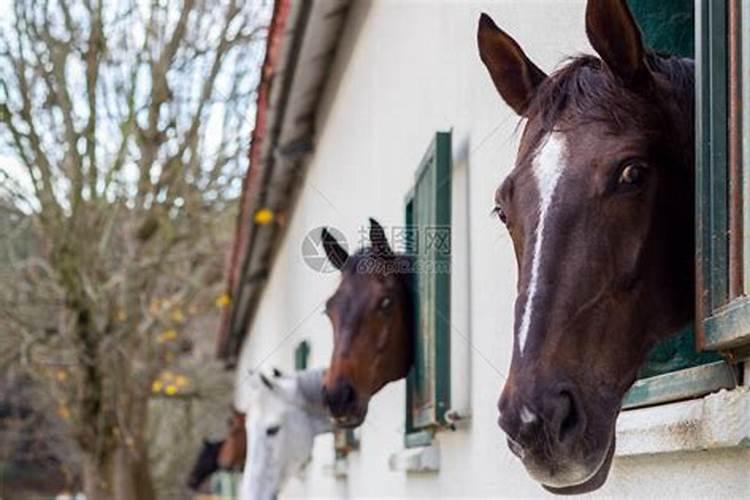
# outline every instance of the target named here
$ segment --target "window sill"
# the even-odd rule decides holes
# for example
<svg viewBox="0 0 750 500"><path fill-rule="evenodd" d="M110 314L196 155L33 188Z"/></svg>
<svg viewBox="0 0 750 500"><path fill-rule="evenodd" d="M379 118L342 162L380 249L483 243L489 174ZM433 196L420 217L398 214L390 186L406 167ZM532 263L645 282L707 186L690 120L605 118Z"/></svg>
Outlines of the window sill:
<svg viewBox="0 0 750 500"><path fill-rule="evenodd" d="M646 408L622 411L617 423L617 447L616 456L623 457L738 447L750 447L750 390L746 387L724 390L699 399Z"/></svg>
<svg viewBox="0 0 750 500"><path fill-rule="evenodd" d="M408 448L391 454L389 458L389 467L391 471L413 473L425 473L438 472L440 468L440 453L436 442L434 440L431 445Z"/></svg>
<svg viewBox="0 0 750 500"><path fill-rule="evenodd" d="M348 474L348 460L345 458L336 458L333 463L328 464L324 465L324 472L328 475L333 477L337 479L343 479L347 478Z"/></svg>

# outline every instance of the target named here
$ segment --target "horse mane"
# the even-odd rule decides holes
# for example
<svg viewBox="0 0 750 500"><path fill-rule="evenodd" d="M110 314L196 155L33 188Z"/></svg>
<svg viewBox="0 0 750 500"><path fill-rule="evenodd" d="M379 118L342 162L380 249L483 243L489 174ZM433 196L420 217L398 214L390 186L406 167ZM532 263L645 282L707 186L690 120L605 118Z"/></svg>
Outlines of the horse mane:
<svg viewBox="0 0 750 500"><path fill-rule="evenodd" d="M389 255L384 255L376 251L370 247L363 247L358 250L348 258L342 272L352 274L360 272L368 266L368 264L372 266L370 270L373 274L391 274L397 276L400 282L405 286L410 287L414 273L414 258L409 255L401 253L393 253Z"/></svg>
<svg viewBox="0 0 750 500"><path fill-rule="evenodd" d="M638 94L630 91L607 69L599 58L589 55L580 55L568 59L568 63L556 70L539 87L529 106L529 116L540 116L544 133L554 130L567 112L571 110L581 119L607 123L618 128L624 128L624 124L634 124L639 127L650 127L654 122L643 116L637 116L632 113L634 106L630 105L634 100L645 98ZM678 111L684 114L685 122L692 122L694 114L694 62L689 59L649 51L646 56L647 65L655 75L664 79L668 84L670 97L676 102ZM653 106L654 112L660 112L659 106Z"/></svg>

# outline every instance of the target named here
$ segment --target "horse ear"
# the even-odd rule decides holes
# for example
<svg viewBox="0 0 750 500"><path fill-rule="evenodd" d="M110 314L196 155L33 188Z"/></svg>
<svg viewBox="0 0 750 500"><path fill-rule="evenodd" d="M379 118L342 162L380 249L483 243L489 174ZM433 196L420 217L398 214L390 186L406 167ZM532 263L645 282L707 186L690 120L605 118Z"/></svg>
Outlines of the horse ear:
<svg viewBox="0 0 750 500"><path fill-rule="evenodd" d="M261 372L259 376L261 381L269 390L274 390L274 386L272 382L262 373Z"/></svg>
<svg viewBox="0 0 750 500"><path fill-rule="evenodd" d="M327 258L336 269L341 270L349 256L347 251L342 247L331 233L328 232L326 228L323 228L321 234L321 238Z"/></svg>
<svg viewBox="0 0 750 500"><path fill-rule="evenodd" d="M625 0L588 0L586 10L586 32L590 43L601 58L608 69L628 87L638 87L650 80L650 74L645 59L645 52L640 31Z"/></svg>
<svg viewBox="0 0 750 500"><path fill-rule="evenodd" d="M374 218L370 218L370 231L369 236L372 247L377 255L382 256L392 256L393 252L390 247L383 228Z"/></svg>
<svg viewBox="0 0 750 500"><path fill-rule="evenodd" d="M487 14L482 13L480 17L477 36L480 58L485 65L498 91L507 104L520 116L526 116L529 104L534 96L539 85L546 79L547 75L528 58L516 41L500 29Z"/></svg>

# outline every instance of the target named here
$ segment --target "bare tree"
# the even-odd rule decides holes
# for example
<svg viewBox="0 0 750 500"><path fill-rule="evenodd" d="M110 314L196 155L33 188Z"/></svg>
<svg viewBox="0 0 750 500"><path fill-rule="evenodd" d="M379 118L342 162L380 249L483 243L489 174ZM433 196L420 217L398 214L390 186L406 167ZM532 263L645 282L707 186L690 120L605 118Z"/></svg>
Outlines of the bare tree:
<svg viewBox="0 0 750 500"><path fill-rule="evenodd" d="M148 461L148 402L159 373L186 349L179 333L190 317L205 314L216 297L227 233L246 163L250 124L248 118L258 78L267 5L262 1L222 0L14 0L0 27L0 188L1 207L14 229L28 235L34 251L20 254L15 243L5 244L0 295L0 362L23 364L48 382L81 450L86 498L149 499L155 496ZM10 168L20 166L22 175Z"/></svg>

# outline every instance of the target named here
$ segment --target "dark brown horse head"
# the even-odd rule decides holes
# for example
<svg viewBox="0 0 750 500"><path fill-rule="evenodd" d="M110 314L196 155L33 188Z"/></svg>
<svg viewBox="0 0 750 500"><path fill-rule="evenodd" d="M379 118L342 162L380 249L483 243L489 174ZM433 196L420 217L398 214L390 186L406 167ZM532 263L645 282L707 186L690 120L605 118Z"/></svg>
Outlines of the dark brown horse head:
<svg viewBox="0 0 750 500"><path fill-rule="evenodd" d="M187 485L192 491L197 491L210 475L219 470L217 459L218 455L224 441L214 441L204 440L198 455L188 477Z"/></svg>
<svg viewBox="0 0 750 500"><path fill-rule="evenodd" d="M232 407L232 414L228 422L228 435L222 440L216 441L204 440L201 449L188 477L187 486L196 492L210 475L220 470L241 470L245 462L246 448L245 415Z"/></svg>
<svg viewBox="0 0 750 500"><path fill-rule="evenodd" d="M328 231L322 230L322 241L329 260L341 273L341 281L336 291L326 302L326 313L332 322L334 333L334 346L330 365L326 373L324 388L325 400L338 425L346 427L359 426L365 418L370 398L387 383L406 377L413 361L413 339L411 281L411 260L407 257L396 253L390 248L383 229L374 219L370 219L370 246L350 256Z"/></svg>
<svg viewBox="0 0 750 500"><path fill-rule="evenodd" d="M647 52L625 0L589 0L586 12L586 33L599 58L581 55L548 77L530 61L518 44L483 14L478 25L479 52L501 97L526 121L515 166L496 192L496 211L510 233L517 259L518 273L512 364L499 401L499 424L506 433L511 450L521 458L531 476L555 493L580 493L597 489L606 480L614 450L615 424L623 398L653 344L674 331L692 318L693 262L693 110L694 82L692 61Z"/></svg>
<svg viewBox="0 0 750 500"><path fill-rule="evenodd" d="M224 440L218 454L217 461L219 468L226 470L241 470L245 463L246 449L247 444L245 424L245 414L234 409L228 423L229 428L227 437Z"/></svg>

